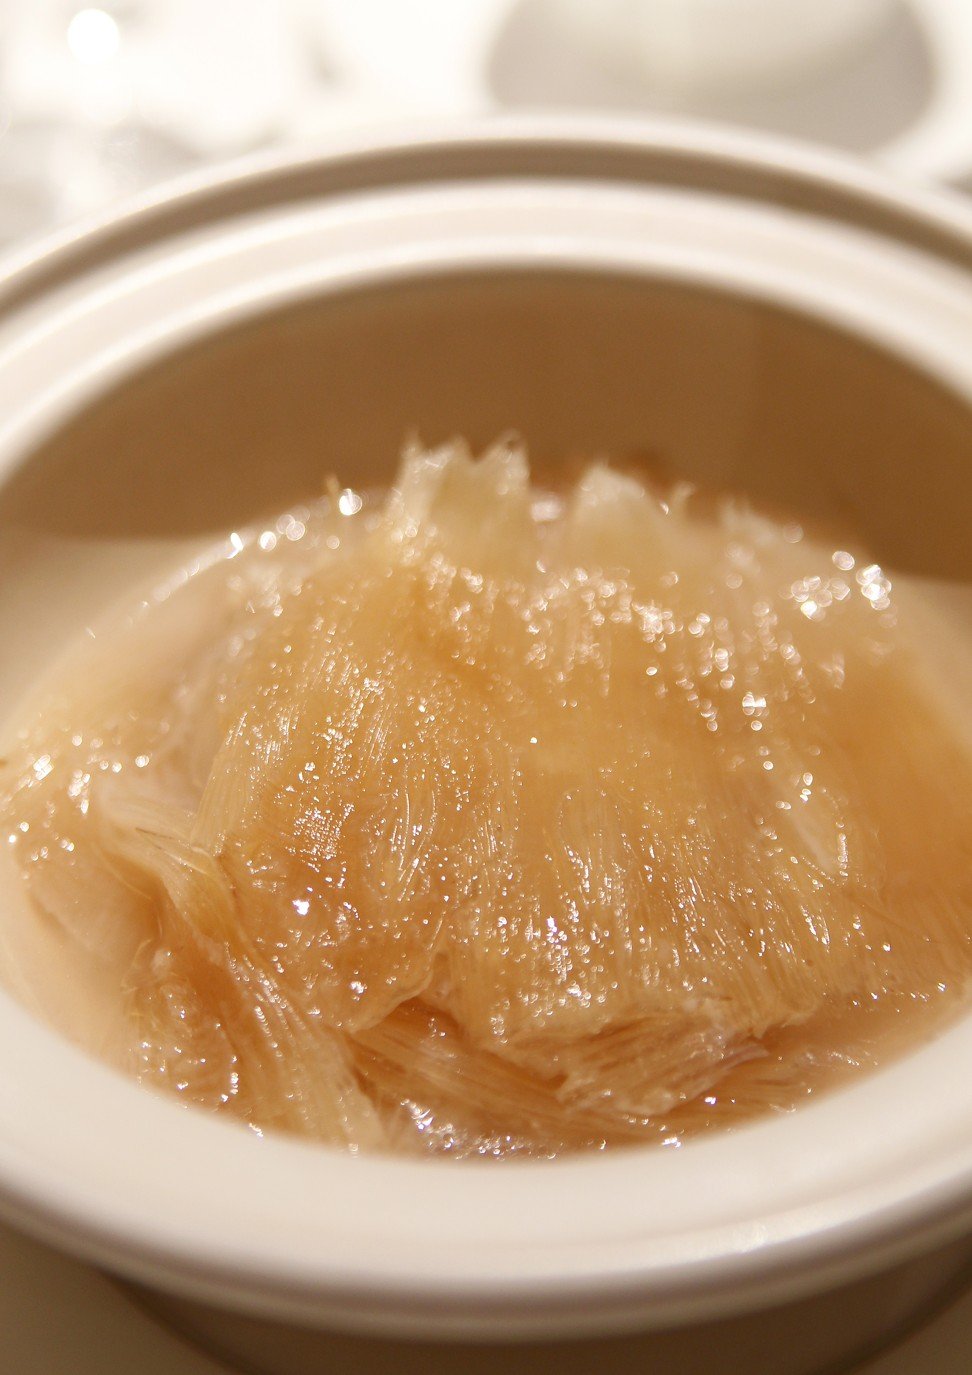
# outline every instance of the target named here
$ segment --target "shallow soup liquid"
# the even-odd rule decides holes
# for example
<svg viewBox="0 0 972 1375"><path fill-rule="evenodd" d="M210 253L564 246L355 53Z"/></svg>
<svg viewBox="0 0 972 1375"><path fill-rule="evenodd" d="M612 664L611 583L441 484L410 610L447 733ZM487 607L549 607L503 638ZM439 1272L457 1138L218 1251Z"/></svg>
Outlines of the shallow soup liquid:
<svg viewBox="0 0 972 1375"><path fill-rule="evenodd" d="M648 483L595 465L555 492L531 481L524 452L501 444L477 460L455 445L407 453L392 490L369 497L341 487L194 555L65 658L10 729L3 777L5 861L21 895L5 922L3 961L8 982L83 1044L142 1080L212 1111L354 1149L539 1156L644 1141L668 1141L795 1104L927 1035L962 1006L972 967L972 760L963 713L967 669L942 614L866 555L732 500Z"/></svg>

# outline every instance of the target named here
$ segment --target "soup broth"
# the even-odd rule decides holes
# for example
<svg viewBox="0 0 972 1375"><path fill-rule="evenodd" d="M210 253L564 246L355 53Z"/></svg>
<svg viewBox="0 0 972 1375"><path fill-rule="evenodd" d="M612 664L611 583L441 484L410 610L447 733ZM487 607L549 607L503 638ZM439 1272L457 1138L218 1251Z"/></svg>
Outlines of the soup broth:
<svg viewBox="0 0 972 1375"><path fill-rule="evenodd" d="M27 899L6 963L23 990L71 989L58 1018L80 1041L143 1081L262 1130L283 1129L349 1148L478 1155L549 1154L642 1141L668 1141L797 1102L928 1033L961 1004L972 965L972 760L932 642L930 613L869 557L731 499L593 466L557 489L531 482L523 449L503 442L476 460L459 444L407 452L394 487L369 496L331 483L323 495L196 555L62 664L30 719L18 722L6 767L5 835Z"/></svg>

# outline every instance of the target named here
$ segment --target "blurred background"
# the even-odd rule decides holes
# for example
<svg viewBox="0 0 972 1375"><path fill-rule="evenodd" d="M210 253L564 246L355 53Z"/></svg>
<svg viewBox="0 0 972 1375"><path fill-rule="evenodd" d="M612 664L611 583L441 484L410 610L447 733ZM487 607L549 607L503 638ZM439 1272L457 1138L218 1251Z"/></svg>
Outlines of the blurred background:
<svg viewBox="0 0 972 1375"><path fill-rule="evenodd" d="M874 159L904 175L938 180L972 191L972 4L967 0L99 0L0 0L0 246L16 244L180 173L267 147L318 145L340 131L417 120L425 123L500 111L560 111L697 116L830 145Z"/></svg>

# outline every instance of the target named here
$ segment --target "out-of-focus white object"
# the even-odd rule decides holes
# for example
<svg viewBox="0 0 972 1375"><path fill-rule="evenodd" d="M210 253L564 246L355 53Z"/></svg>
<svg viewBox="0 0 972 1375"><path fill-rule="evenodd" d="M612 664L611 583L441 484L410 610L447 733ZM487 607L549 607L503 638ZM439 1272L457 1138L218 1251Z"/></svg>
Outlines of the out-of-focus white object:
<svg viewBox="0 0 972 1375"><path fill-rule="evenodd" d="M375 102L377 113L384 116L393 103L399 118L467 114L495 105L487 72L497 38L523 0L414 0L292 0L309 41L317 48L322 65L358 92L359 100ZM310 128L322 113L311 105L304 111L302 124ZM539 51L533 56L540 76L546 55Z"/></svg>
<svg viewBox="0 0 972 1375"><path fill-rule="evenodd" d="M139 106L143 118L178 137L199 156L211 158L229 155L285 134L297 99L312 79L296 25L287 5L273 0L171 0L154 6L154 33L144 41L140 67Z"/></svg>
<svg viewBox="0 0 972 1375"><path fill-rule="evenodd" d="M927 63L931 75L929 98L916 119L885 147L877 150L878 158L891 169L906 175L952 183L972 191L972 4L967 0L909 0L908 10L925 46Z"/></svg>
<svg viewBox="0 0 972 1375"><path fill-rule="evenodd" d="M590 41L615 62L639 67L657 92L706 92L733 90L758 84L772 87L845 54L865 41L887 17L894 0L559 0L565 16Z"/></svg>
<svg viewBox="0 0 972 1375"><path fill-rule="evenodd" d="M0 0L0 242L23 238L192 166L272 142L311 143L348 128L432 117L452 118L500 109L551 108L690 115L826 144L871 157L906 175L972 185L972 4L962 0L458 0L147 0Z"/></svg>
<svg viewBox="0 0 972 1375"><path fill-rule="evenodd" d="M480 76L485 97L508 108L573 108L630 113L677 113L825 144L875 159L897 173L972 188L972 4L964 0L826 0L518 0L488 55L483 54ZM499 0L468 0L469 7L495 8ZM360 5L382 9L390 0L357 0ZM647 34L654 18L656 48L649 52ZM729 62L737 64L735 84L724 77ZM776 61L775 77L754 67ZM731 11L739 21L735 30L722 22ZM689 36L697 38L691 77Z"/></svg>
<svg viewBox="0 0 972 1375"><path fill-rule="evenodd" d="M231 156L286 134L295 108L316 76L288 5L267 0L119 0L36 0L16 6L0 1L0 21L10 20L3 48L0 93L6 117L0 145L0 238L12 238L88 212L123 194L174 175L197 162Z"/></svg>
<svg viewBox="0 0 972 1375"><path fill-rule="evenodd" d="M877 159L891 170L918 177L972 185L972 3L967 0L461 0L424 0L421 5L394 0L291 0L303 31L334 83L296 92L288 137L312 139L343 125L414 116L469 114L498 108L582 109L644 114L670 111L823 143ZM652 19L657 48L648 51ZM664 80L653 71L665 56Z"/></svg>
<svg viewBox="0 0 972 1375"><path fill-rule="evenodd" d="M190 156L214 158L238 153L285 131L292 107L311 77L289 6L265 0L107 0L34 0L19 7L4 67L4 94L15 120L64 121L95 130L130 124L151 127L182 143Z"/></svg>

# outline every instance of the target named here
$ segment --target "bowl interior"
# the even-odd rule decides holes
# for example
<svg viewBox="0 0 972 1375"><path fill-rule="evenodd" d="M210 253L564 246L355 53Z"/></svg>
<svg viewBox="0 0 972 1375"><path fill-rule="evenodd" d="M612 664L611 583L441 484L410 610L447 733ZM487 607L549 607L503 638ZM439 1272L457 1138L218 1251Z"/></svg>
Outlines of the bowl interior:
<svg viewBox="0 0 972 1375"><path fill-rule="evenodd" d="M965 581L972 571L966 516L972 484L972 407L953 390L887 349L793 309L717 288L632 274L493 270L489 275L459 272L334 293L274 309L173 351L91 401L57 428L0 487L0 630L9 649L0 672L0 717L58 647L138 572L172 561L168 542L236 529L319 490L329 473L357 487L388 482L406 437L416 432L427 444L464 434L477 449L512 428L523 436L540 474L594 455L645 463L652 472L750 495L755 502L845 528L888 566L924 577Z"/></svg>
<svg viewBox="0 0 972 1375"><path fill-rule="evenodd" d="M165 536L230 528L318 489L327 473L359 486L388 480L406 435L416 432L430 444L462 433L478 448L509 429L520 431L541 468L593 454L644 460L662 473L749 493L757 500L848 522L892 565L912 571L964 577L971 568L963 509L969 493L972 411L966 401L893 353L796 310L711 287L632 274L492 270L488 275L456 272L333 294L270 311L169 354L88 405L38 448L0 492L0 528L95 539Z"/></svg>
<svg viewBox="0 0 972 1375"><path fill-rule="evenodd" d="M182 541L238 527L315 491L331 471L347 484L365 486L388 480L404 437L413 430L431 443L461 432L477 447L512 427L522 433L538 466L546 470L593 453L645 460L659 472L749 493L755 500L850 526L889 567L960 585L970 577L967 518L972 487L972 409L958 394L892 352L793 309L720 289L644 276L559 270L496 270L433 275L325 295L271 310L177 348L61 421L0 487L0 709L5 715L69 638L135 582L168 565ZM218 1202L231 1217L230 1187L271 1168L292 1170L291 1183L276 1186L277 1200L298 1216L298 1180L349 1184L348 1162L288 1144L255 1143L234 1129L192 1122L169 1104L152 1103L129 1144L133 1152L156 1132L188 1160L196 1149L222 1164L227 1196ZM729 1214L736 1185L742 1212L775 1146L747 1148L745 1138L782 1141L793 1123L747 1129L731 1147L700 1145ZM382 1227L355 1229L352 1199L368 1188L383 1208L409 1213L401 1182L414 1176L377 1163L357 1175L329 1216L373 1256L382 1254ZM841 1109L826 1105L805 1135L787 1199L810 1203L818 1164L861 1171L865 1165L833 1135ZM600 1181L622 1231L631 1164L595 1160L549 1173L550 1208L558 1188L577 1198L577 1180ZM468 1217L479 1213L479 1264L487 1266L496 1184L477 1185L467 1196L454 1168L442 1195L441 1236L449 1233L449 1199ZM600 1221L594 1193L544 1246L581 1249ZM308 1286L319 1272L315 1238L283 1230L266 1251L305 1261ZM656 1201L670 1193L676 1164L653 1152L645 1178ZM92 1068L90 1083L122 1110L136 1092ZM878 1077L856 1097L863 1118L883 1101ZM83 1113L86 1071L79 1070L64 1110ZM916 1065L904 1091L937 1091L930 1077ZM187 1234L191 1195L185 1194L169 1240ZM180 1186L174 1166L158 1183L159 1205ZM504 1217L523 1207L518 1185L504 1192ZM918 1127L900 1151L920 1160ZM212 1243L225 1261L228 1239Z"/></svg>

